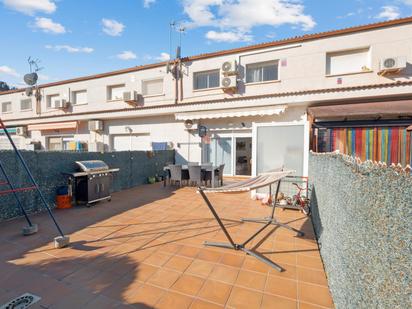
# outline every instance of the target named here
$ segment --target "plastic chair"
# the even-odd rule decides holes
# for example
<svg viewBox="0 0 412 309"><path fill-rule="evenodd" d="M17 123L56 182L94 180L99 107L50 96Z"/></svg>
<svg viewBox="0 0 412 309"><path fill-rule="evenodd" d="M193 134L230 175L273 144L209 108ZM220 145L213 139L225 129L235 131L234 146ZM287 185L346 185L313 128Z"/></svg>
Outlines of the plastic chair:
<svg viewBox="0 0 412 309"><path fill-rule="evenodd" d="M202 177L201 166L193 166L189 165L188 167L189 175L189 181L191 185L195 184L196 185L201 185L202 183Z"/></svg>
<svg viewBox="0 0 412 309"><path fill-rule="evenodd" d="M179 182L179 186L182 186L182 180L183 182L182 173L182 166L180 165L169 165L170 177L170 181L172 184L176 184L176 182Z"/></svg>

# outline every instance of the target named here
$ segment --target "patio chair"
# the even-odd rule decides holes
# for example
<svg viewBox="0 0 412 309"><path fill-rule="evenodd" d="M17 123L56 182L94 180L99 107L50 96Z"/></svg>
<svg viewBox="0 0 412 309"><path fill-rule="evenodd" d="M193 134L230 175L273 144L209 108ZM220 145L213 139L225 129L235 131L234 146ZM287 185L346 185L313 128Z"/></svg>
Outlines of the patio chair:
<svg viewBox="0 0 412 309"><path fill-rule="evenodd" d="M172 184L176 184L176 182L179 182L179 186L182 186L182 181L184 180L182 176L182 166L180 165L169 165L170 177L170 183Z"/></svg>
<svg viewBox="0 0 412 309"><path fill-rule="evenodd" d="M170 185L170 177L171 179L170 169L166 169L165 171L164 169L163 182L165 187L166 185L167 181ZM165 164L167 165L165 166L169 167L174 164L171 163L169 162Z"/></svg>
<svg viewBox="0 0 412 309"><path fill-rule="evenodd" d="M217 178L220 183L221 186L223 186L223 175L225 164L221 164L220 166L219 164L219 169L215 171L215 180L217 176Z"/></svg>
<svg viewBox="0 0 412 309"><path fill-rule="evenodd" d="M207 170L203 171L202 172L202 179L205 183L206 187L208 183L208 181L211 185L212 178L211 171L205 171ZM213 165L213 163L204 163L203 162L202 167L212 167Z"/></svg>
<svg viewBox="0 0 412 309"><path fill-rule="evenodd" d="M199 164L199 162L188 162L187 165L190 166L198 166Z"/></svg>
<svg viewBox="0 0 412 309"><path fill-rule="evenodd" d="M188 167L189 175L189 179L190 185L194 185L193 184L197 185L201 185L202 183L202 177L201 166L193 166L189 165Z"/></svg>

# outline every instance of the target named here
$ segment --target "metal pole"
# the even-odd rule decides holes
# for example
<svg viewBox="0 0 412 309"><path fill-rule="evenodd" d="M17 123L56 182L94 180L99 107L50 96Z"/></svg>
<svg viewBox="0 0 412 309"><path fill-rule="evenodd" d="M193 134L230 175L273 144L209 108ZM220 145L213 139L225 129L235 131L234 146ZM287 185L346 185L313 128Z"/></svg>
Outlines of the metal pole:
<svg viewBox="0 0 412 309"><path fill-rule="evenodd" d="M256 232L240 245L243 247L252 240L265 229L270 225L273 223L270 221L269 221Z"/></svg>
<svg viewBox="0 0 412 309"><path fill-rule="evenodd" d="M233 240L226 229L221 220L214 209L209 200L203 191L199 186L198 190L203 198L205 202L220 226L227 238L233 247L235 248L237 247Z"/></svg>
<svg viewBox="0 0 412 309"><path fill-rule="evenodd" d="M275 209L278 197L279 189L280 189L281 179L279 179L277 185L275 196L274 203L272 200L272 208L271 219L275 218L274 217Z"/></svg>
<svg viewBox="0 0 412 309"><path fill-rule="evenodd" d="M39 194L41 200L53 221L58 231L63 238L64 234L53 215L47 203L45 198L42 193L38 185L30 171L25 161L20 152L15 145L10 135L1 118L0 119L0 126L4 131L14 150L17 156L22 164L28 175L31 181L36 188L36 189Z"/></svg>
<svg viewBox="0 0 412 309"><path fill-rule="evenodd" d="M16 200L18 205L31 228L32 224L27 214L22 205L22 204L15 191L14 191L15 189L8 176L1 162L0 160L0 168L13 194Z"/></svg>

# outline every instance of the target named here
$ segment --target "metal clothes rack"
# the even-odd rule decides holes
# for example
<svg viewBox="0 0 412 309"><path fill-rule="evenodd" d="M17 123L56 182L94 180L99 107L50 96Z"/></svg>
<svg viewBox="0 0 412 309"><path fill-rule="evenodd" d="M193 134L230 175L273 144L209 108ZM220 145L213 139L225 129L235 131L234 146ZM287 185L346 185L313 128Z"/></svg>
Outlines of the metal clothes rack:
<svg viewBox="0 0 412 309"><path fill-rule="evenodd" d="M31 186L23 187L16 188L7 174L5 169L5 165L1 161L0 157L0 171L4 176L5 180L0 182L0 186L8 185L8 189L4 190L0 190L0 195L3 195L12 193L16 201L18 206L25 218L29 226L23 228L23 234L27 236L35 233L39 230L37 224L32 223L27 213L24 208L22 203L17 193L19 193L34 190L37 192L44 207L47 211L58 231L60 236L54 238L56 247L61 248L67 246L69 243L69 237L64 235L62 230L56 220L39 186L35 180L30 170L20 152L17 148L8 131L7 128L0 117L0 127L3 131L11 145L15 154L25 170L30 181L32 185Z"/></svg>

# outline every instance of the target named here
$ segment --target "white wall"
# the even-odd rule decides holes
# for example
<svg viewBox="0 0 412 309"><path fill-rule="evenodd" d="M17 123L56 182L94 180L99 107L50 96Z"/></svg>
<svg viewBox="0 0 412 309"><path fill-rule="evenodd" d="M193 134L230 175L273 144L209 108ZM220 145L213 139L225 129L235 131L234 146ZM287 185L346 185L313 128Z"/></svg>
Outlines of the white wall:
<svg viewBox="0 0 412 309"><path fill-rule="evenodd" d="M230 55L198 60L184 63L183 102L201 101L264 94L269 94L286 92L373 84L408 80L412 74L412 25L403 25L310 41L300 44L258 50ZM0 115L4 120L21 119L32 117L45 117L53 115L68 115L74 113L81 113L106 110L117 110L130 107L124 101L106 102L106 86L125 83L128 90L135 90L140 93L142 80L164 77L164 94L145 98L144 106L152 106L174 103L174 81L171 74L166 74L166 67L159 67L139 71L44 88L42 92L43 97L40 110L20 112L20 99L26 97L21 93L0 95L0 102L13 101L13 112ZM341 76L343 84L337 85L337 76L326 76L326 53L365 47L370 47L371 63L371 72ZM237 94L226 94L220 89L197 91L193 91L193 73L206 70L219 69L223 61L237 59L240 64L240 81ZM284 60L285 66L280 65L279 71L280 81L249 85L243 83L245 65L268 60ZM52 94L59 93L62 98L69 99L69 91L88 89L88 104L73 107L72 111L66 112L46 108L46 96ZM400 75L388 78L377 75L380 59L394 56L407 56L408 70ZM382 96L391 89L383 89L379 92ZM351 94L339 94L344 97ZM90 119L96 116L90 115Z"/></svg>

